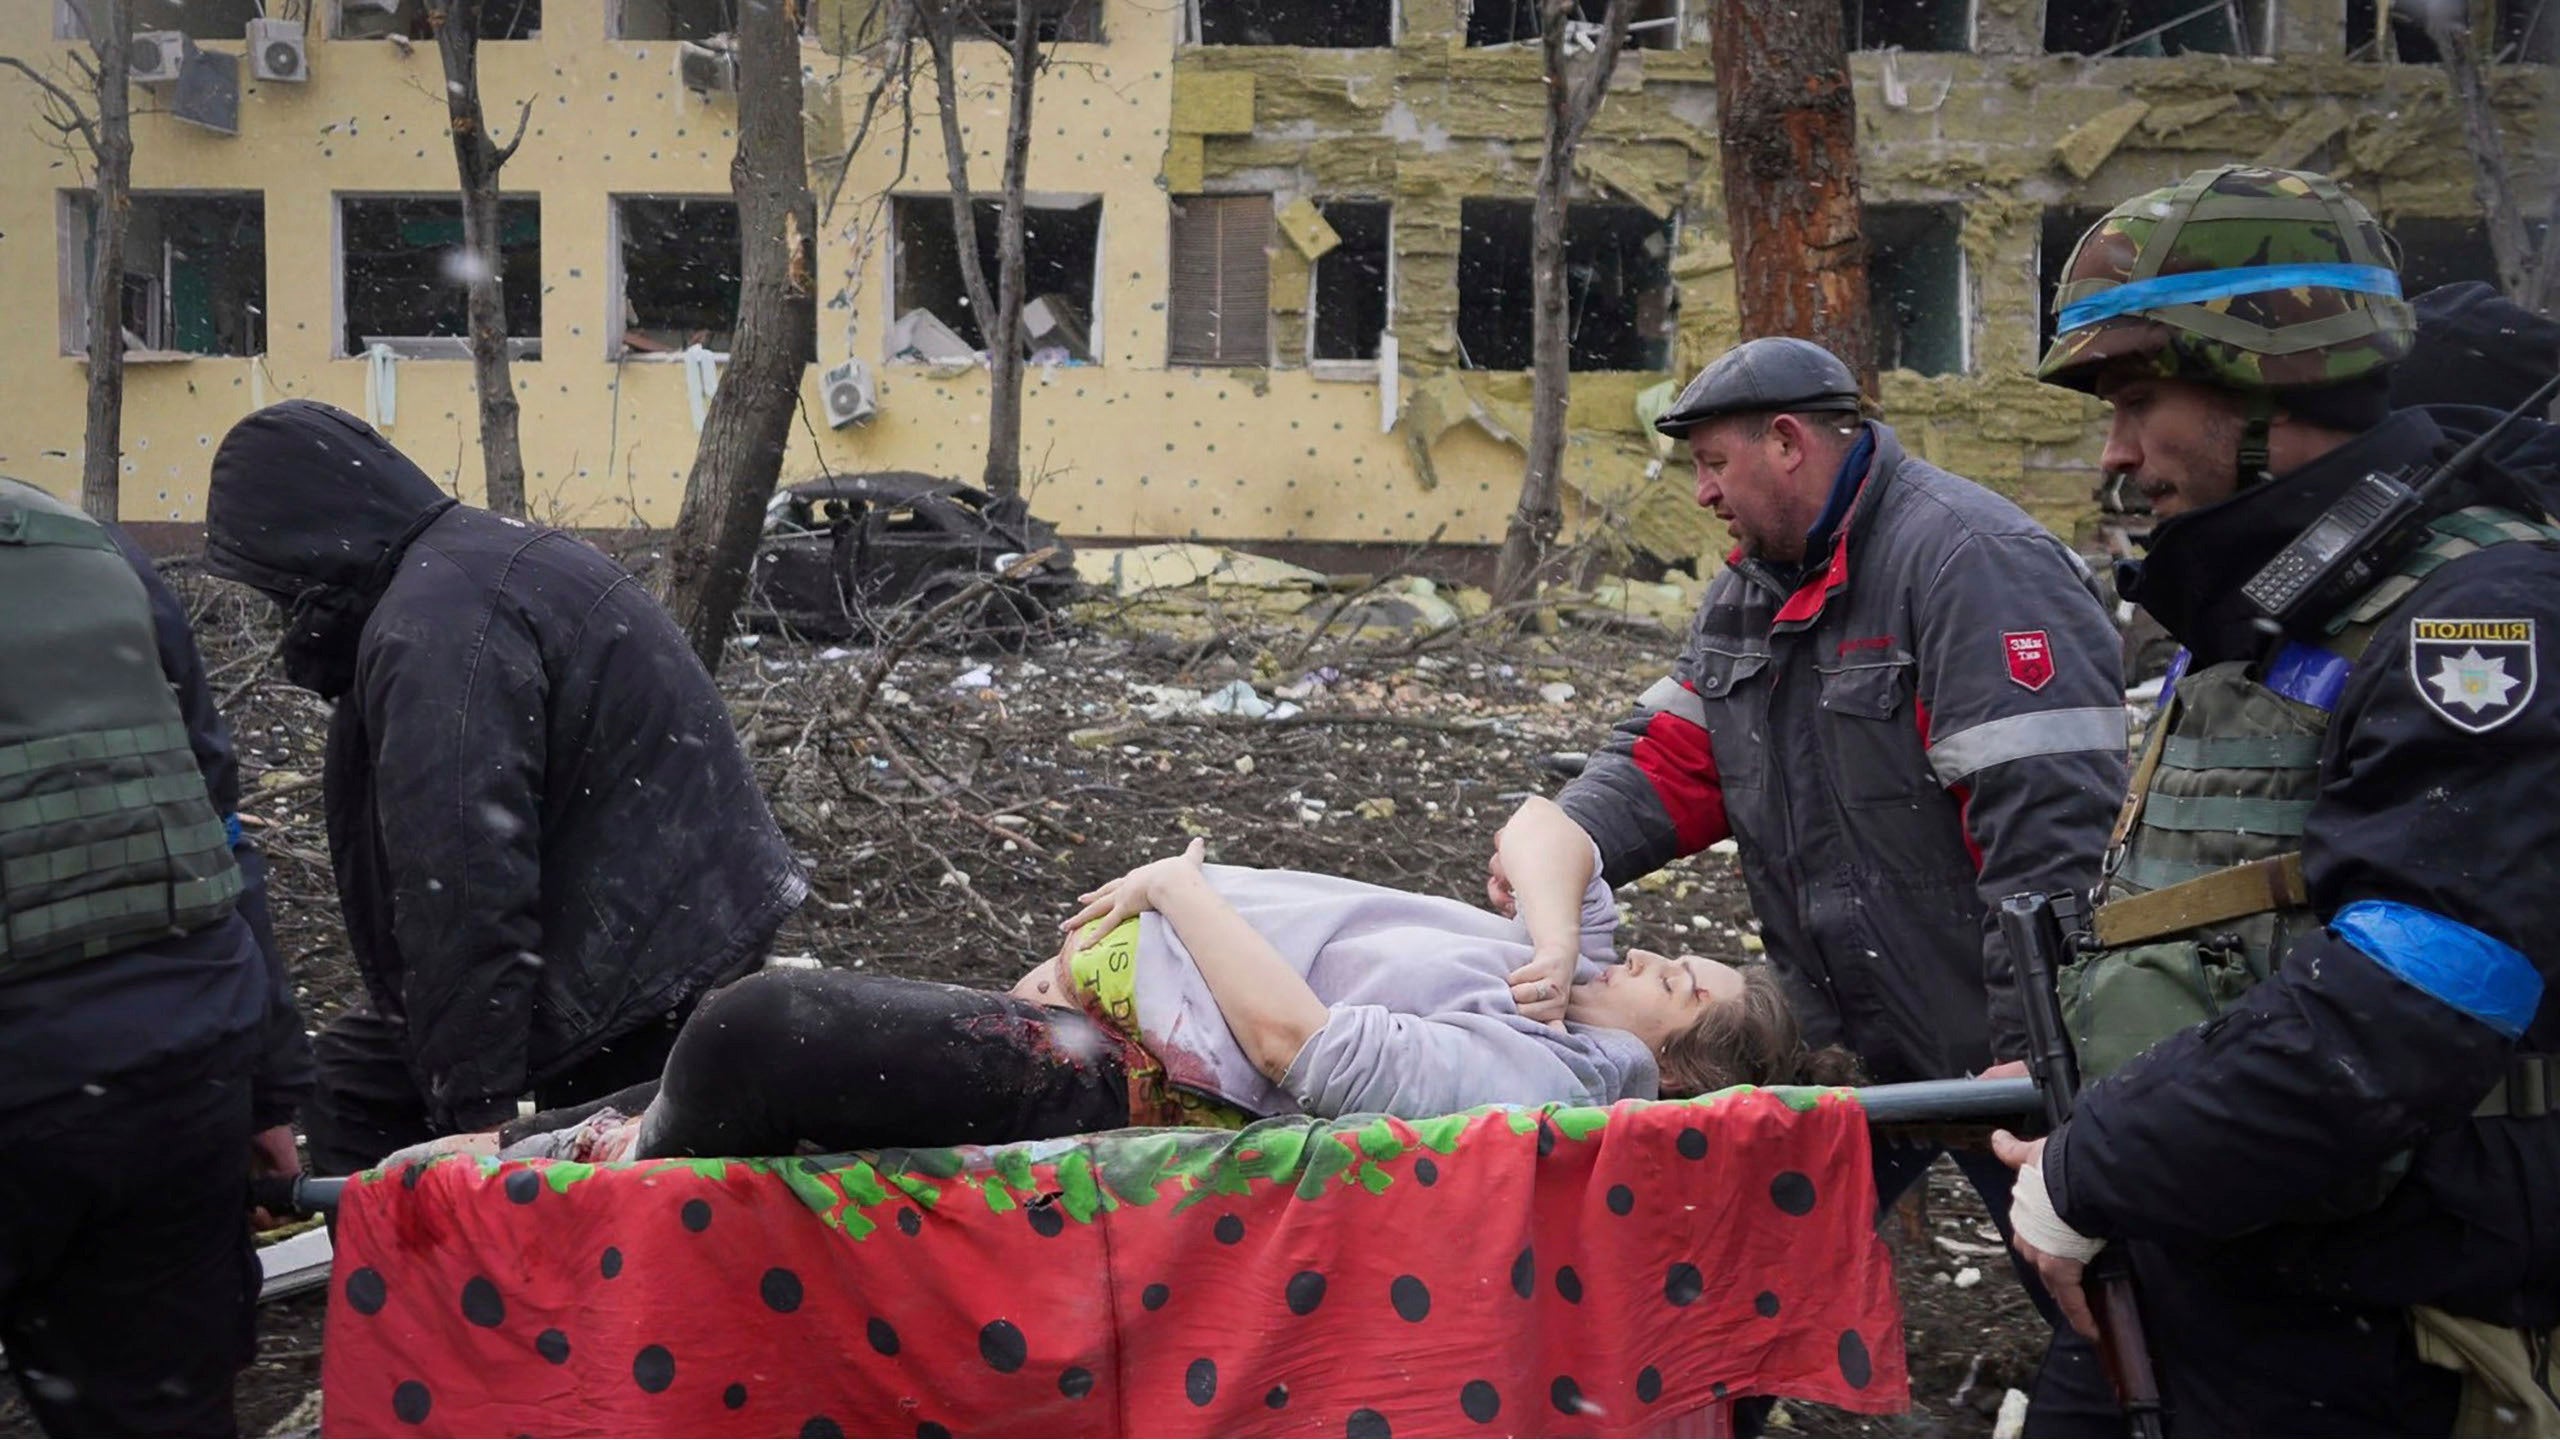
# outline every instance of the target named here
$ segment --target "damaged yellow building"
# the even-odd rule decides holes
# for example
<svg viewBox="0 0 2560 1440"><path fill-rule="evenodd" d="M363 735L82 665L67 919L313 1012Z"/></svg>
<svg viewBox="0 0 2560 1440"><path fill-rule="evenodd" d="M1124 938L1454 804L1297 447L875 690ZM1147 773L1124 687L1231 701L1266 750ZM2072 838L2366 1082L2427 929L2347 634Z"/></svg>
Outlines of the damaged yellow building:
<svg viewBox="0 0 2560 1440"><path fill-rule="evenodd" d="M1053 60L1040 80L1031 149L1033 292L1044 297L1026 389L1024 463L1034 507L1075 538L1196 537L1306 545L1497 541L1514 498L1527 428L1528 200L1544 109L1530 0L1042 0ZM1914 451L2013 493L2066 533L2090 512L2093 404L2028 381L2051 271L2079 229L2115 200L2204 164L2253 159L2336 172L2399 233L2414 286L2491 276L2458 117L2420 29L2368 0L1848 0L1886 410ZM479 454L452 255L459 228L440 67L416 0L133 0L167 74L136 85L135 221L120 304L129 338L124 508L128 521L197 521L213 444L249 408L305 394L369 415L429 470L476 499ZM538 517L590 527L672 521L735 300L735 214L726 194L736 109L714 51L737 0L490 0L483 103L501 130L529 114L527 140L505 172L507 266L529 492ZM1647 0L1582 160L1570 261L1577 325L1568 471L1574 524L1674 560L1718 544L1639 422L1639 396L1731 343L1734 275L1723 233L1705 0ZM879 58L850 42L877 0L819 0L807 40L809 143L822 200L818 350L784 476L894 467L975 478L984 446L986 379L958 275L932 90L886 105L847 162ZM0 357L0 471L76 494L82 441L87 232L83 157L45 125L37 87L0 73L0 307L14 342ZM2560 12L2528 0L2475 0L2474 37L2502 60L2490 84L2527 214L2547 214L2560 146ZM975 183L992 191L1003 137L1002 51L964 43L959 87ZM0 51L68 78L75 0L0 4ZM867 417L831 425L829 391L852 401L845 361L868 381Z"/></svg>

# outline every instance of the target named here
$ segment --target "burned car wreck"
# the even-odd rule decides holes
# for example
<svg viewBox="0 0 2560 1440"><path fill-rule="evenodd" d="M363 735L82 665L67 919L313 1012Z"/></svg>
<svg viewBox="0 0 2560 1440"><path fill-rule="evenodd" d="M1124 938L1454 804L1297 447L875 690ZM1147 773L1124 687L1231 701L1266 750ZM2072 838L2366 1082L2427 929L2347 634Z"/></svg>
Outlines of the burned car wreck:
<svg viewBox="0 0 2560 1440"><path fill-rule="evenodd" d="M1020 502L1002 503L958 481L913 472L891 471L826 477L783 488L769 502L742 618L753 627L833 640L868 640L907 622L894 612L923 613L1046 547L1057 552L1025 575L994 581L946 617L949 636L967 643L1015 644L1050 623L1051 614L1075 595L1077 584L1068 552L1049 525L1030 516Z"/></svg>

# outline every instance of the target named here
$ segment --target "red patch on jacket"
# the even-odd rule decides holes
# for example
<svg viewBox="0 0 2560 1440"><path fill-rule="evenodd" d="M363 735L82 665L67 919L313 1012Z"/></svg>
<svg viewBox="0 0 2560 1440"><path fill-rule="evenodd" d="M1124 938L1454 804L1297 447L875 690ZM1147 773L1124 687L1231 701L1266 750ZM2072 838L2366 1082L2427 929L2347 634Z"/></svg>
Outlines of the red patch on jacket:
<svg viewBox="0 0 2560 1440"><path fill-rule="evenodd" d="M2031 691L2041 690L2055 676L2054 662L2047 631L2039 630L2026 632L2006 632L2002 637L2009 676L2014 682Z"/></svg>

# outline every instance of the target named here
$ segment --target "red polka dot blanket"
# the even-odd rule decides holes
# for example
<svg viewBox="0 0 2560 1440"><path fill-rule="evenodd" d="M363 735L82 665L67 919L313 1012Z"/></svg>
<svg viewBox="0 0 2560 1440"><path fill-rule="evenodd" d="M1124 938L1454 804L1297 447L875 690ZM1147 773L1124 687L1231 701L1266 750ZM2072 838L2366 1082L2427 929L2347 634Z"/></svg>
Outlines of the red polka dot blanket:
<svg viewBox="0 0 2560 1440"><path fill-rule="evenodd" d="M1907 1375L1889 1259L1875 1232L1864 1114L1845 1091L1737 1090L1696 1101L1478 1112L1423 1122L1278 1120L1240 1131L1132 1130L1016 1146L765 1160L652 1161L605 1167L442 1160L350 1184L342 1203L323 1371L330 1435L1603 1435L1719 1433L1725 1396L1776 1393L1878 1414L1907 1409Z"/></svg>

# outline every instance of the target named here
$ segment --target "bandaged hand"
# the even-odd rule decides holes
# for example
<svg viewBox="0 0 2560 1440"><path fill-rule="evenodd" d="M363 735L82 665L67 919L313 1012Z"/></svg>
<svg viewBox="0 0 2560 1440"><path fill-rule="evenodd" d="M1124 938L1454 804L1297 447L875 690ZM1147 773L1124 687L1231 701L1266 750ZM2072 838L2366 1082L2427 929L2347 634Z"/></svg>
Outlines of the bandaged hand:
<svg viewBox="0 0 2560 1440"><path fill-rule="evenodd" d="M1991 1136L1996 1157L2017 1171L2010 1211L2013 1247L2030 1263L2076 1330L2094 1340L2099 1329L2084 1290L2085 1266L2102 1251L2107 1241L2080 1233L2063 1220L2053 1204L2040 1163L2047 1140L2024 1142L2003 1129Z"/></svg>

